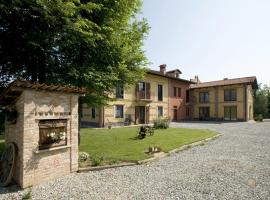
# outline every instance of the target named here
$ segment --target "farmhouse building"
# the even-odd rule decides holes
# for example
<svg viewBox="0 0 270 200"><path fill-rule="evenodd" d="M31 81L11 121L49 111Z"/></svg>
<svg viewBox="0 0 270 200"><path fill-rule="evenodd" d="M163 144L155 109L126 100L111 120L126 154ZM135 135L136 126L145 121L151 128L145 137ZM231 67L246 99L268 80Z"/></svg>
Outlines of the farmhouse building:
<svg viewBox="0 0 270 200"><path fill-rule="evenodd" d="M218 81L206 82L200 82L198 75L194 79L186 80L181 78L182 72L178 69L170 71L166 71L166 65L164 64L159 66L161 70L149 70L141 81L131 86L127 87L120 85L115 89L115 93L111 95L112 100L105 106L98 108L90 108L84 105L81 119L82 125L102 127L153 123L157 118L168 118L173 121L194 120L230 120L247 121L253 119L253 90L257 88L257 82L256 77L248 77L233 79L226 79Z"/></svg>

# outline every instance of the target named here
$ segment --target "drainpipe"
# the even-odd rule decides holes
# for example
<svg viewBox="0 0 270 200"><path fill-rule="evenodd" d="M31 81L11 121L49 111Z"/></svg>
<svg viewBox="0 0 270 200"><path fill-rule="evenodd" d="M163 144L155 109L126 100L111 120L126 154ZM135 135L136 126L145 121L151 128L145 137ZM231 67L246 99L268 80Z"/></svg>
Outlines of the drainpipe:
<svg viewBox="0 0 270 200"><path fill-rule="evenodd" d="M247 121L248 121L247 118L247 86L245 83L244 88L244 99L245 97L244 102L244 120Z"/></svg>
<svg viewBox="0 0 270 200"><path fill-rule="evenodd" d="M170 116L170 90L171 88L170 85L171 87L171 83L168 77L168 118L172 118Z"/></svg>
<svg viewBox="0 0 270 200"><path fill-rule="evenodd" d="M102 106L102 127L105 127L105 116L104 112L105 112L104 106Z"/></svg>

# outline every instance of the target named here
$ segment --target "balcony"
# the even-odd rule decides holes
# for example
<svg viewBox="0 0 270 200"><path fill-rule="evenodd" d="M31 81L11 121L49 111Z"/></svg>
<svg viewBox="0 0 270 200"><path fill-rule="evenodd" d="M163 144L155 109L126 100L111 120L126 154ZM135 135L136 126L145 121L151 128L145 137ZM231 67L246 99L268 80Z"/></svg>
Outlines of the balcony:
<svg viewBox="0 0 270 200"><path fill-rule="evenodd" d="M136 100L143 101L148 101L148 102L153 100L153 97L151 93L150 92L142 91L137 91L136 94Z"/></svg>

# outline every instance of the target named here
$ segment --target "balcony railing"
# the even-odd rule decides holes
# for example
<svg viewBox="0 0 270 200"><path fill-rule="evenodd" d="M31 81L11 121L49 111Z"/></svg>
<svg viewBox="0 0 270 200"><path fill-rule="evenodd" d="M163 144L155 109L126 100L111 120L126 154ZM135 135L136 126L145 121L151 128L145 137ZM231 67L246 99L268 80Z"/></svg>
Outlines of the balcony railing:
<svg viewBox="0 0 270 200"><path fill-rule="evenodd" d="M153 97L152 99L152 96L150 92L142 91L137 91L136 94L136 98L137 100L146 101L152 101Z"/></svg>

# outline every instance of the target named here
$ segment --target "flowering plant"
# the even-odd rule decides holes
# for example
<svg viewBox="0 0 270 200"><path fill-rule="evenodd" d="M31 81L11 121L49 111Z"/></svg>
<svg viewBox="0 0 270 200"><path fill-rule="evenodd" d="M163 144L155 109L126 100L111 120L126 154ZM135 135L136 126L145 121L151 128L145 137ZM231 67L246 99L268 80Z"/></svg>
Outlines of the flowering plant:
<svg viewBox="0 0 270 200"><path fill-rule="evenodd" d="M59 143L61 140L65 140L66 138L66 133L64 132L54 133L56 132L50 132L52 133L48 133L47 136L51 141L55 143Z"/></svg>

